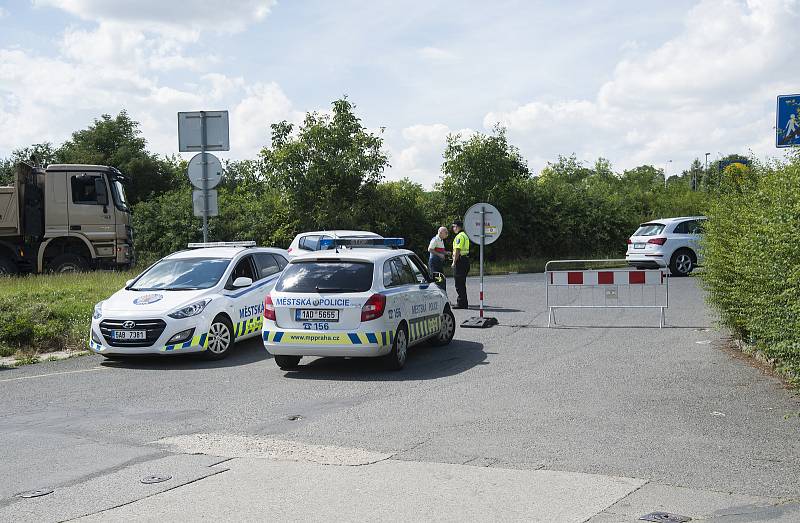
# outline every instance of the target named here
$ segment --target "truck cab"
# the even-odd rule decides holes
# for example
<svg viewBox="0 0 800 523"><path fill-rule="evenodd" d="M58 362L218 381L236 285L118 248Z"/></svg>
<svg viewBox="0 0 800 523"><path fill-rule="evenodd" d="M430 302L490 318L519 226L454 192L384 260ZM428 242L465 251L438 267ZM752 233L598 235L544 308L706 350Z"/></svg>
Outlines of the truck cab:
<svg viewBox="0 0 800 523"><path fill-rule="evenodd" d="M14 187L0 187L0 274L55 272L73 272L93 269L129 267L134 261L133 238L130 210L127 203L123 183L126 178L114 167L91 165L56 164L42 168L19 164Z"/></svg>

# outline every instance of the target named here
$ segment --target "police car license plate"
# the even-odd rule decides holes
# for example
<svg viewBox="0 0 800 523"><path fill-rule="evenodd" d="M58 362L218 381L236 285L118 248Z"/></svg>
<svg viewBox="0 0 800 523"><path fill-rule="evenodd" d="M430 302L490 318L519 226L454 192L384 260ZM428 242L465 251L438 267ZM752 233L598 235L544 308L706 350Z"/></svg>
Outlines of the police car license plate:
<svg viewBox="0 0 800 523"><path fill-rule="evenodd" d="M112 338L116 340L146 340L146 331L142 330L137 330L135 331L112 331Z"/></svg>
<svg viewBox="0 0 800 523"><path fill-rule="evenodd" d="M314 321L339 322L339 310L323 309L297 309L295 316L296 321Z"/></svg>
<svg viewBox="0 0 800 523"><path fill-rule="evenodd" d="M645 247L645 243L635 243L634 246L635 249L644 249Z"/></svg>

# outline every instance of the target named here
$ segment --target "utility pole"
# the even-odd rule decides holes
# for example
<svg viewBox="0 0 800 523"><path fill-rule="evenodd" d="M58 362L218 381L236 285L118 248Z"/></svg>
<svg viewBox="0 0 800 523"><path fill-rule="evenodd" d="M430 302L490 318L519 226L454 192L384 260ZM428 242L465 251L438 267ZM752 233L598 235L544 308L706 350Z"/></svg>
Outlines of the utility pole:
<svg viewBox="0 0 800 523"><path fill-rule="evenodd" d="M667 166L670 162L671 164L673 160L672 161L671 159L666 162L665 161L664 172L664 187L666 190L667 186L667 180L668 176L667 171Z"/></svg>

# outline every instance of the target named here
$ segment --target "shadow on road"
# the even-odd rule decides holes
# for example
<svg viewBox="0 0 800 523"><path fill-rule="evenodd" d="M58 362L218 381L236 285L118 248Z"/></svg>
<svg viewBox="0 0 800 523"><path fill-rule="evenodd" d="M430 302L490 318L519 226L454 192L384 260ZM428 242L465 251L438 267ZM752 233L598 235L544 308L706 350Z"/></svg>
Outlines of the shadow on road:
<svg viewBox="0 0 800 523"><path fill-rule="evenodd" d="M399 371L391 371L383 369L381 358L320 358L301 365L297 370L286 372L285 377L295 379L345 381L399 381L435 379L459 374L479 365L487 364L483 344L464 340L454 340L446 347L437 347L422 345L411 348L404 368Z"/></svg>
<svg viewBox="0 0 800 523"><path fill-rule="evenodd" d="M512 308L508 308L495 306L484 305L484 312L495 312L514 313L525 312L524 310ZM476 311L480 310L480 305L470 305L467 310L472 310Z"/></svg>
<svg viewBox="0 0 800 523"><path fill-rule="evenodd" d="M264 349L260 336L235 344L230 353L225 359L213 361L204 359L201 353L179 355L181 354L159 355L146 355L132 356L117 360L106 359L100 365L115 368L146 369L163 370L189 370L232 367L252 364L272 357Z"/></svg>

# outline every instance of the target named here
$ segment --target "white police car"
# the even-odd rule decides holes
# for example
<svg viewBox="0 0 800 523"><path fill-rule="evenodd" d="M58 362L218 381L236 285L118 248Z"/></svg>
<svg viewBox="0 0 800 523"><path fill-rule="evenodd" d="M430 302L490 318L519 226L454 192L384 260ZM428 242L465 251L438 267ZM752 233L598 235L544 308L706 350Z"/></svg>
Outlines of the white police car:
<svg viewBox="0 0 800 523"><path fill-rule="evenodd" d="M303 356L384 357L388 368L399 369L405 364L408 347L427 341L440 345L449 344L455 333L456 323L445 292L441 290L427 270L426 265L411 251L383 247L387 245L402 246L402 238L376 239L383 248L346 248L347 240L328 239L335 248L301 255L291 260L265 301L262 338L266 348L281 369L295 368Z"/></svg>
<svg viewBox="0 0 800 523"><path fill-rule="evenodd" d="M95 306L91 327L89 346L93 352L112 358L127 355L155 353L162 354L204 352L210 360L226 357L235 341L258 335L261 329L264 300L288 262L288 253L282 249L256 248L254 242L219 242L207 244L189 244L190 249L174 253L158 261L110 297Z"/></svg>

